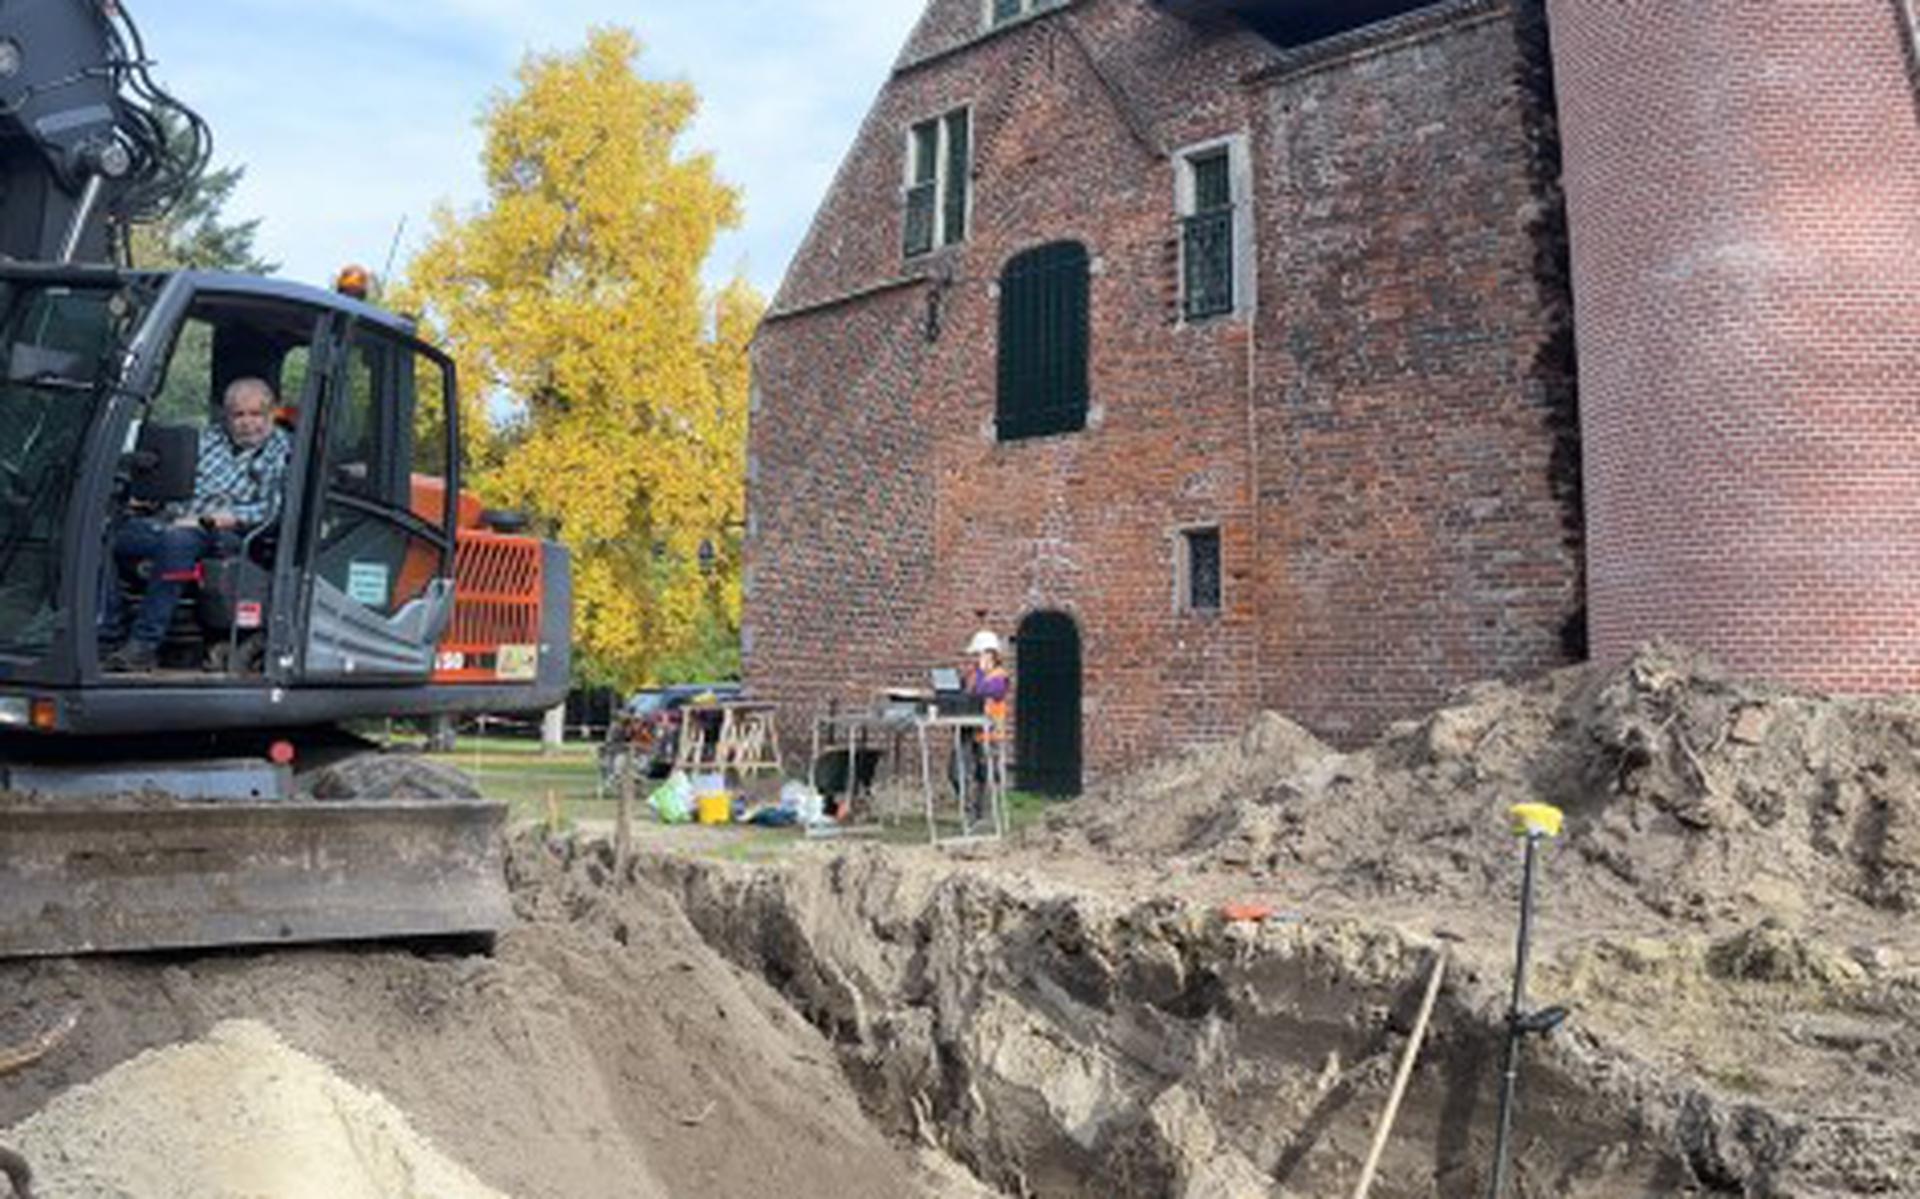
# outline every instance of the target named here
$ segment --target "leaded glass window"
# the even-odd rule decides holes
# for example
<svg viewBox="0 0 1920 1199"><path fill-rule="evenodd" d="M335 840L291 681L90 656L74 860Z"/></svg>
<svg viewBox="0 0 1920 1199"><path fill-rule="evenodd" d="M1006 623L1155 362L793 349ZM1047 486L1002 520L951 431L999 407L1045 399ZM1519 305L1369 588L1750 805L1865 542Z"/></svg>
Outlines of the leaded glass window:
<svg viewBox="0 0 1920 1199"><path fill-rule="evenodd" d="M970 112L960 107L939 117L914 124L909 131L905 180L905 210L902 251L909 257L925 254L939 246L957 244L966 237L970 203L971 147Z"/></svg>
<svg viewBox="0 0 1920 1199"><path fill-rule="evenodd" d="M1184 566L1182 605L1187 611L1202 612L1217 611L1221 608L1222 590L1222 568L1220 530L1216 527L1186 531L1182 534Z"/></svg>
<svg viewBox="0 0 1920 1199"><path fill-rule="evenodd" d="M1234 211L1229 151L1223 146L1188 159L1192 191L1192 209L1183 219L1183 294L1185 315L1191 320L1231 312L1234 308Z"/></svg>

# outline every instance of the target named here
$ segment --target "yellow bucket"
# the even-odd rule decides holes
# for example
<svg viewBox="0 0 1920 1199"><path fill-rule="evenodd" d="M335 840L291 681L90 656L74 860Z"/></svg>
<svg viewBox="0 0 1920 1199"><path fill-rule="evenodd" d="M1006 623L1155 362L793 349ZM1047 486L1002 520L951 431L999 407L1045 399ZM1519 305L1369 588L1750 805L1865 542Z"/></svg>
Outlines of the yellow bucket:
<svg viewBox="0 0 1920 1199"><path fill-rule="evenodd" d="M704 825L729 823L731 818L731 799L728 793L724 791L699 795L696 800L697 822Z"/></svg>

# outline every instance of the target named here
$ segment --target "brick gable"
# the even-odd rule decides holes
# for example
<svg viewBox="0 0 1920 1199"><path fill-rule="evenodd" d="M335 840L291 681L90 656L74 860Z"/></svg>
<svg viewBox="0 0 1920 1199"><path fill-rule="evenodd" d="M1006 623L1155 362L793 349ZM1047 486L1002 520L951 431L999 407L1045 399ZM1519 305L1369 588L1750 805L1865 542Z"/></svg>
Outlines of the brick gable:
<svg viewBox="0 0 1920 1199"><path fill-rule="evenodd" d="M1559 637L1578 603L1578 563L1552 476L1571 393L1547 366L1565 309L1536 271L1532 143L1517 83L1526 53L1506 9L1461 5L1462 17L1310 75L1285 75L1286 56L1235 27L1198 29L1138 0L1092 0L926 57L934 30L960 28L957 5L938 0L878 101L756 343L748 682L803 713L831 701L862 703L879 684L921 681L924 666L951 659L980 620L1008 635L1034 611L1068 612L1083 639L1086 763L1096 775L1179 745L1232 735L1259 706L1281 707L1346 740L1360 736L1470 677L1522 673L1564 660ZM999 273L1014 254L1057 238L1084 242L1092 258L1088 428L1032 441L997 442L994 421ZM1252 311L1191 325L1179 320L1173 151L1226 134L1244 138L1252 163L1260 288ZM975 109L975 219L967 242L909 262L901 256L900 186L906 127L964 102ZM1175 594L1183 529L1219 528L1223 573L1219 612L1183 612ZM1469 102L1453 122L1398 118ZM1461 210L1436 215L1430 188Z"/></svg>

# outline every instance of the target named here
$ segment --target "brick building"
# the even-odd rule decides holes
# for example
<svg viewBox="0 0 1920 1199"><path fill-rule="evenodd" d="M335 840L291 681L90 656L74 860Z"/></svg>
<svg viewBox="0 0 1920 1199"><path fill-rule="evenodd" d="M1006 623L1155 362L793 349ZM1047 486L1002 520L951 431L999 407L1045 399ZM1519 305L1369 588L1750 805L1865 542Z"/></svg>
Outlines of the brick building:
<svg viewBox="0 0 1920 1199"><path fill-rule="evenodd" d="M1780 88L1738 62L1766 51L1767 24L1734 5L1656 6L1624 23L1594 0L929 0L797 255L755 343L745 653L749 684L798 720L830 700L863 704L878 685L920 681L981 623L1015 635L1017 765L1028 784L1064 787L1171 747L1230 734L1263 706L1287 712L1335 741L1355 741L1471 679L1528 674L1586 653L1585 572L1593 570L1599 648L1608 653L1740 585L1706 570L1646 591L1650 576L1685 564L1684 532L1753 510L1753 488L1675 507L1689 465L1653 414L1681 403L1634 355L1650 331L1683 390L1778 383L1781 374L1693 356L1677 312L1633 304L1660 281L1601 238L1658 240L1687 222L1659 204L1720 160L1642 161L1631 118L1664 87ZM1874 51L1872 95L1822 98L1840 120L1870 106L1909 164L1916 125L1894 10L1881 0L1802 0L1804 34L1851 36ZM1860 251L1914 313L1914 267L1887 261L1920 204L1871 227ZM1859 370L1911 398L1913 316L1902 349ZM1598 323L1579 327L1584 415L1575 414L1573 296L1592 288ZM1674 102L1675 139L1713 136L1708 106ZM1610 207L1609 178L1632 165L1646 212ZM1746 171L1712 198L1753 203L1777 177ZM1582 514L1582 418L1604 522ZM1672 469L1638 493L1622 464L1649 452ZM1782 506L1779 553L1834 522L1797 523ZM1680 297L1723 304L1750 278L1734 276ZM1914 471L1890 464L1873 478L1920 499ZM1562 204L1558 111L1567 117L1570 202ZM1720 12L1752 37L1729 47L1711 35ZM1576 102L1555 94L1556 61L1586 89ZM1764 452L1750 444L1725 459L1727 482ZM1909 573L1919 537L1886 531ZM1712 77L1693 76L1694 53L1726 58ZM1863 496L1833 484L1832 519ZM1876 464L1898 458L1903 442L1875 444ZM1700 621L1674 627L1718 649ZM1810 328L1776 312L1781 337ZM1806 471L1804 450L1778 469Z"/></svg>
<svg viewBox="0 0 1920 1199"><path fill-rule="evenodd" d="M1920 205L1920 80L1913 0L1795 0L1776 4L1643 5L1628 22L1594 0L1553 0L1550 6L1559 76L1579 332L1594 653L1611 658L1657 631L1702 645L1742 672L1843 692L1920 691Z"/></svg>

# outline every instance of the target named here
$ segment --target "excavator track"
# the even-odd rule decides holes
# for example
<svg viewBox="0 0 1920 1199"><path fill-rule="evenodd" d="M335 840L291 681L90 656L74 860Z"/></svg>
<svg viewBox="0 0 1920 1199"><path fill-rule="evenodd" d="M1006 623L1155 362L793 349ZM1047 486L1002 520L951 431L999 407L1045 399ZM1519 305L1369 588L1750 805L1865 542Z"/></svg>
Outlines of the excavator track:
<svg viewBox="0 0 1920 1199"><path fill-rule="evenodd" d="M471 798L185 799L147 792L104 797L38 796L0 798L0 958L391 939L490 938L512 920L503 864L504 805Z"/></svg>

